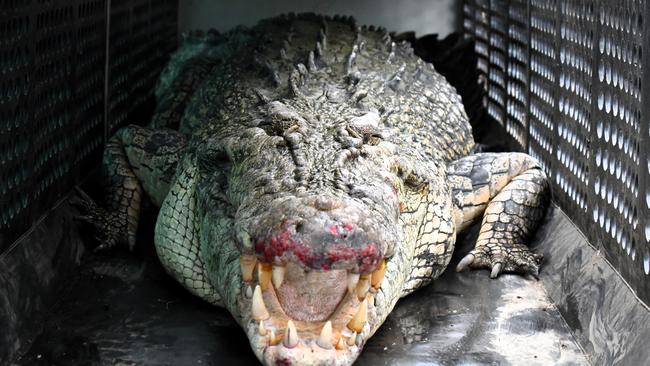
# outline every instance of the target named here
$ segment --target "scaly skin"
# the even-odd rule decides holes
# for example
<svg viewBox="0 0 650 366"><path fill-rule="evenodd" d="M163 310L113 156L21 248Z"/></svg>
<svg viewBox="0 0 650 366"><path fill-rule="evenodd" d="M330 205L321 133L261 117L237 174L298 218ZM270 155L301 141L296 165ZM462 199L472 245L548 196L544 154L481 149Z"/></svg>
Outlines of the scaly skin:
<svg viewBox="0 0 650 366"><path fill-rule="evenodd" d="M548 199L546 178L533 159L523 154L471 154L474 146L468 121L455 90L429 65L414 56L409 44L395 44L384 30L356 26L351 18L330 18L307 14L266 19L251 29L238 29L223 35L194 33L187 38L162 75L156 93L159 104L149 128L130 126L119 131L106 151L104 160L114 203L106 210L85 201L86 219L98 228L103 248L122 242L134 243L141 189L161 206L155 233L155 245L164 268L188 290L214 304L227 308L247 333L256 356L266 364L350 365L399 300L439 276L451 260L457 231L483 216L483 227L476 247L458 267L491 267L493 277L503 270L537 275L540 258L523 245L541 219ZM163 127L178 126L180 133Z"/></svg>

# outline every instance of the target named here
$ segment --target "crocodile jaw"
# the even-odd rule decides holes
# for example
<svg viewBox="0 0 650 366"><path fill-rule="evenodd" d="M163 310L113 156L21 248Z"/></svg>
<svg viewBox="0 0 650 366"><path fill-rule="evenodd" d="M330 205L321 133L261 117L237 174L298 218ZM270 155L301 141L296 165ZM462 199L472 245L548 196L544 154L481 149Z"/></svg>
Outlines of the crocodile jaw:
<svg viewBox="0 0 650 366"><path fill-rule="evenodd" d="M354 284L354 273L351 282L321 283L321 292L337 293L343 285L344 294L332 313L315 311L318 320L306 319L292 319L283 308L281 292L290 285L292 271L297 271L288 264L286 279L278 286L277 278L270 279L261 271L259 262L255 269L256 278L242 282L238 305L239 320L247 335L254 353L265 365L351 365L360 354L365 343L381 325L392 309L399 296L390 296L387 292L386 281L379 282L375 281L376 286L372 286L373 278L372 274L362 275ZM306 276L341 278L330 273L335 271L320 271L320 273L309 272ZM384 306L377 306L375 300L377 296L390 302ZM385 271L385 261L375 271L375 273ZM294 302L284 303L285 307L298 305ZM329 301L324 307L331 306ZM247 278L244 270L243 278Z"/></svg>

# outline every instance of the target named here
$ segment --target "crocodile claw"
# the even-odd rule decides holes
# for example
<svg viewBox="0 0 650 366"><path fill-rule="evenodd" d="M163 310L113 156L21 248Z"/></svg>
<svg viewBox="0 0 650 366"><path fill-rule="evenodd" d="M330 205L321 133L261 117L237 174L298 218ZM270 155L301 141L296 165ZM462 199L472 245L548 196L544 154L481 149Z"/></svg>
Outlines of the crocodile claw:
<svg viewBox="0 0 650 366"><path fill-rule="evenodd" d="M465 269L470 265L471 265L474 260L475 257L472 253L468 254L464 257L459 262L456 267L456 271L459 272L463 271Z"/></svg>
<svg viewBox="0 0 650 366"><path fill-rule="evenodd" d="M501 271L503 266L502 263L496 263L492 268L490 276L490 278L496 278L499 274Z"/></svg>
<svg viewBox="0 0 650 366"><path fill-rule="evenodd" d="M538 279L539 273L539 265L543 257L539 254L531 252L524 244L512 244L491 243L478 246L460 260L455 270L459 272L469 267L474 269L481 268L487 268L491 270L490 275L491 278L497 278L500 274L505 272L518 273L523 275L529 279Z"/></svg>
<svg viewBox="0 0 650 366"><path fill-rule="evenodd" d="M69 203L80 211L80 214L73 217L74 220L89 225L92 229L94 239L100 244L92 250L98 252L113 248L123 242L128 242L130 250L133 250L133 246L123 233L126 233L126 222L117 212L110 212L96 204L92 198L79 188L75 186L75 190L78 196L70 198Z"/></svg>

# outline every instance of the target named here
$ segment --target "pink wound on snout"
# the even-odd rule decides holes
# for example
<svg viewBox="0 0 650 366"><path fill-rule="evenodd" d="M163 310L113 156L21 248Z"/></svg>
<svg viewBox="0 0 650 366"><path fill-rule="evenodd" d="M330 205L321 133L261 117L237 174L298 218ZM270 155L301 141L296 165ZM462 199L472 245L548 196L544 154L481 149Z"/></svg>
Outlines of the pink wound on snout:
<svg viewBox="0 0 650 366"><path fill-rule="evenodd" d="M331 234L337 237L342 236L345 238L347 236L348 232L352 231L354 227L352 224L348 223L347 224L340 226L342 225L334 224L330 225L329 230Z"/></svg>
<svg viewBox="0 0 650 366"><path fill-rule="evenodd" d="M348 244L340 242L325 246L325 248L317 251L305 243L294 240L291 233L287 230L283 230L282 232L276 235L271 234L256 241L256 253L261 261L269 263L274 263L277 258L282 258L285 254L293 254L293 256L307 267L328 270L335 268L337 263L344 262L350 262L361 273L365 273L373 270L382 258L382 254L377 245L373 242L357 247L353 247ZM330 226L330 230L334 236L346 238L341 235L342 230L350 231L354 228L350 223L342 226L334 225Z"/></svg>

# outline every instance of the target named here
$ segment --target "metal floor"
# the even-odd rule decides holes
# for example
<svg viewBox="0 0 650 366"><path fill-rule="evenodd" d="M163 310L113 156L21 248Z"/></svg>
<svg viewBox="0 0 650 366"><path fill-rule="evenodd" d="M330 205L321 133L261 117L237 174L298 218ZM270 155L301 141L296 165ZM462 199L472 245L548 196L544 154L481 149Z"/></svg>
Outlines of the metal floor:
<svg viewBox="0 0 650 366"><path fill-rule="evenodd" d="M19 365L223 365L235 364L239 366L259 364L249 348L246 338L227 311L211 306L192 296L166 275L158 263L150 240L141 240L136 253L118 252L85 256L85 262L55 308L43 331L23 357L15 362ZM512 275L503 275L497 280L490 280L488 271L474 271L459 273L448 271L430 286L402 300L374 337L369 341L356 365L584 365L588 363L556 307L549 302L541 283ZM463 239L452 264L456 262L472 240Z"/></svg>

